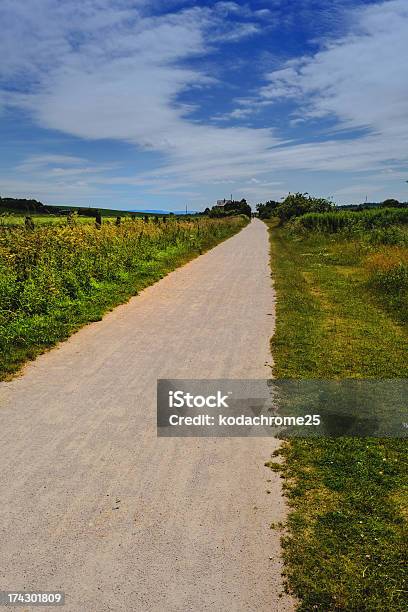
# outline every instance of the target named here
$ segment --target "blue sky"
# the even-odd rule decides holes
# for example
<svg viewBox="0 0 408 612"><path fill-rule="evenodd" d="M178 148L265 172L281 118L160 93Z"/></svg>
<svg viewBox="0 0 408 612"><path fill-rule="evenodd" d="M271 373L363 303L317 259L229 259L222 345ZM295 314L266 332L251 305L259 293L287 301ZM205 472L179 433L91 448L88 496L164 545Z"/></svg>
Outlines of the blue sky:
<svg viewBox="0 0 408 612"><path fill-rule="evenodd" d="M125 209L201 209L223 196L245 197L252 203L282 197L290 191L301 191L332 198L340 204L393 197L408 200L408 4L406 0L374 1L366 0L255 0L251 2L193 2L173 0L1 0L0 9L1 36L0 41L0 195L36 198L50 204L74 204Z"/></svg>

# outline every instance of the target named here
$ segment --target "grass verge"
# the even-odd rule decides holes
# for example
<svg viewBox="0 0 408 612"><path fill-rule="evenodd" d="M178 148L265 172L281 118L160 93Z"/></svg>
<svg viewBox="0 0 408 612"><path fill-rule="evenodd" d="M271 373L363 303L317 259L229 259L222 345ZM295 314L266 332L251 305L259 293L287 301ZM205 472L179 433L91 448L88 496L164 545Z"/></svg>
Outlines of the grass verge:
<svg viewBox="0 0 408 612"><path fill-rule="evenodd" d="M401 611L407 609L407 587L405 581L404 557L406 537L406 506L407 442L400 439L338 439L298 439L285 442L278 452L284 459L282 464L270 462L270 468L283 472L285 492L290 506L287 535L282 538L288 587L299 599L299 611ZM365 263L367 254L361 242L316 233L300 237L269 221L272 267L277 297L277 322L272 347L275 363L274 375L278 378L344 378L348 377L377 378L408 377L408 332L398 312L384 304L384 298L370 288Z"/></svg>

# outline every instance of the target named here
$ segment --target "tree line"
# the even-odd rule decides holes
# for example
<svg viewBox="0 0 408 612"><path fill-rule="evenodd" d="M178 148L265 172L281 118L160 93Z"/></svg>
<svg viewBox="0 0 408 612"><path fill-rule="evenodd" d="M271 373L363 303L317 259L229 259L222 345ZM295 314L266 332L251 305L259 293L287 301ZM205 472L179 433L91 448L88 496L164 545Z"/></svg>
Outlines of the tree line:
<svg viewBox="0 0 408 612"><path fill-rule="evenodd" d="M280 218L282 222L289 220L290 218L300 216L307 213L318 213L329 212L339 208L332 202L325 198L314 197L306 193L297 192L297 193L289 193L283 201L270 200L264 203L260 203L256 205L256 209L260 218L265 219L276 217ZM377 204L378 207L393 208L403 208L408 207L408 203L402 203L395 199L391 198ZM354 209L364 209L364 204ZM344 209L349 208L355 207L344 207Z"/></svg>
<svg viewBox="0 0 408 612"><path fill-rule="evenodd" d="M245 198L238 200L234 200L226 202L224 206L220 207L216 205L211 208L211 209L207 207L204 212L204 215L214 218L217 218L242 214L251 217L252 211L250 206L247 202Z"/></svg>

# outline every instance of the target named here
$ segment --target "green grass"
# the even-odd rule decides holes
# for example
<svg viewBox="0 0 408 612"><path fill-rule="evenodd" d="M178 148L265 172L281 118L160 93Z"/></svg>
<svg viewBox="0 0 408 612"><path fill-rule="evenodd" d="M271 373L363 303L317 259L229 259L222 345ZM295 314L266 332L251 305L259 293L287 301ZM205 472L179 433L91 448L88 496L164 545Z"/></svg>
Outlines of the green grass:
<svg viewBox="0 0 408 612"><path fill-rule="evenodd" d="M319 213L307 213L298 217L293 221L293 225L300 229L329 232L351 231L356 232L367 230L378 229L382 230L391 226L400 226L408 224L408 208L377 208L372 210L352 211L342 211L340 208L329 212Z"/></svg>
<svg viewBox="0 0 408 612"><path fill-rule="evenodd" d="M10 198L2 199L0 196L0 225L24 224L24 218L28 215L32 217L37 223L66 223L66 217L69 212L73 212L77 214L77 222L89 221L94 222L96 209L104 219L114 221L118 215L123 218L151 216L155 216L155 213L136 212L113 209L86 207L82 207L74 205L45 205L34 200L22 200Z"/></svg>
<svg viewBox="0 0 408 612"><path fill-rule="evenodd" d="M95 222L95 208L89 209L85 207L71 206L51 206L47 205L43 210L36 212L24 211L15 206L2 202L0 197L0 229L14 227L24 226L26 216L30 216L36 227L47 225L59 226L63 227L67 225L67 217L69 212L74 212L70 224L89 224L93 225ZM147 218L151 219L167 217L171 221L179 219L188 219L190 215L181 215L158 213L136 211L136 212L102 208L98 210L102 218L103 223L114 224L118 216L123 220Z"/></svg>
<svg viewBox="0 0 408 612"><path fill-rule="evenodd" d="M22 364L70 335L87 322L100 320L105 312L122 303L172 270L236 233L248 222L248 218L234 217L227 220L176 221L145 224L141 221L128 221L119 226L105 225L99 230L92 226L61 227L43 226L32 231L16 228L0 232L0 379L7 378L18 370Z"/></svg>
<svg viewBox="0 0 408 612"><path fill-rule="evenodd" d="M36 228L46 226L65 227L68 225L95 225L95 217L90 216L76 215L73 218L73 222L69 222L66 215L44 214L36 214L34 213L29 215L34 223ZM174 222L178 220L190 220L189 215L176 215L172 216L160 214L156 215L152 213L124 213L118 210L116 216L113 211L108 211L104 210L101 214L103 224L114 225L118 216L124 221L124 220L149 218L149 224L157 216L160 221L166 216L169 222ZM0 216L0 232L10 228L19 227L24 227L27 214L23 213L16 213L12 212L8 213L3 212ZM193 214L191 218L197 218Z"/></svg>
<svg viewBox="0 0 408 612"><path fill-rule="evenodd" d="M283 539L286 574L289 588L299 599L299 610L392 612L407 610L407 588L403 563L406 508L407 442L400 439L338 439L298 439L285 442L278 453L285 459L281 465L271 461L271 467L282 472L285 490L290 505L287 532ZM345 240L329 234L313 233L298 235L269 221L271 241L271 262L277 297L277 324L271 347L275 361L274 376L280 378L381 378L408 377L408 331L399 314L370 283L365 261L373 248L356 240Z"/></svg>
<svg viewBox="0 0 408 612"><path fill-rule="evenodd" d="M64 227L68 224L66 215L49 214L39 213L31 213L30 216L34 223L35 227L39 227L47 225ZM0 218L0 229L14 227L23 227L27 213L17 213L13 211L1 211ZM115 212L106 210L101 212L103 223L114 224L118 215L123 219L129 219L133 217L141 219L146 216L151 217L155 215L139 213L126 213L119 211ZM74 215L74 224L84 224L95 225L95 217L79 215ZM162 214L159 218L163 218Z"/></svg>

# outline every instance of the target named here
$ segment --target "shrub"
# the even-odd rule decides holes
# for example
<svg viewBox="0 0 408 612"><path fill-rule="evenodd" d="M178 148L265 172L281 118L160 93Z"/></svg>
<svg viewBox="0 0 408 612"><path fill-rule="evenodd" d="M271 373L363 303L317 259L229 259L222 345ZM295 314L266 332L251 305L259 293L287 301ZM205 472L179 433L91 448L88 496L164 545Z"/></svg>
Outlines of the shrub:
<svg viewBox="0 0 408 612"><path fill-rule="evenodd" d="M275 208L275 214L284 222L295 217L298 217L307 213L321 213L333 210L334 204L323 198L317 198L310 196L306 193L297 193L293 194L289 194L279 206Z"/></svg>
<svg viewBox="0 0 408 612"><path fill-rule="evenodd" d="M393 208L403 206L399 201L393 198L389 198L389 199L384 200L381 204L382 207Z"/></svg>

